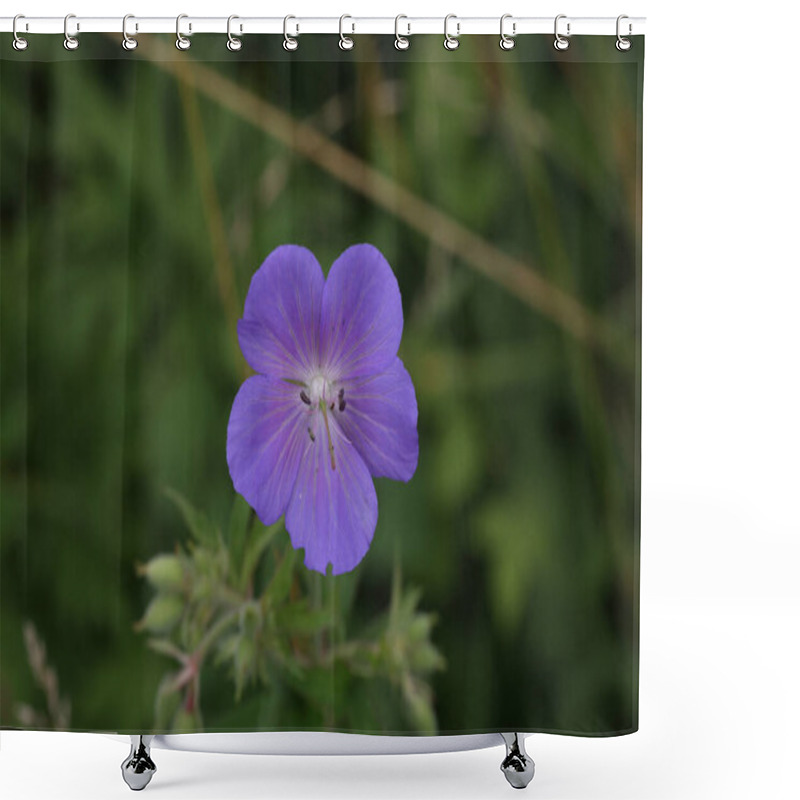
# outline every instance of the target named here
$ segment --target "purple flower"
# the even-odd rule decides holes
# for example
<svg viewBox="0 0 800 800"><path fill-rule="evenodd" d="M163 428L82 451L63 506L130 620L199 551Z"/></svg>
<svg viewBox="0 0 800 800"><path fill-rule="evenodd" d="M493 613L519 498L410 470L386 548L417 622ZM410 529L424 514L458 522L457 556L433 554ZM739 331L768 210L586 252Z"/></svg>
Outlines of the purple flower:
<svg viewBox="0 0 800 800"><path fill-rule="evenodd" d="M247 361L259 374L244 381L234 401L227 431L227 461L235 489L248 501L266 526L284 516L293 547L305 549L305 566L324 574L330 562L336 575L352 570L364 557L372 541L379 511L372 476L407 481L414 475L418 459L417 406L413 383L397 353L404 323L398 283L385 257L372 245L361 244L346 249L333 264L326 280L314 255L304 247L286 244L274 250L253 276L238 329L239 344Z"/></svg>

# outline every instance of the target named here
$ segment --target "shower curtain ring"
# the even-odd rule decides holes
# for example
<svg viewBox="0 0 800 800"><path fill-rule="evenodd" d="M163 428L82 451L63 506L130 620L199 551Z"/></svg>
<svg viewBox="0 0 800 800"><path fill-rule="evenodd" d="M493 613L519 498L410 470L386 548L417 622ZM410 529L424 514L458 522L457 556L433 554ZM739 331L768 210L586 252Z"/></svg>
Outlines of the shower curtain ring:
<svg viewBox="0 0 800 800"><path fill-rule="evenodd" d="M343 30L343 24L345 19L353 19L350 15L345 14L340 17L339 24L339 37L340 35L339 46L341 50L351 50L354 46L354 40L350 37L344 35ZM355 29L355 23L351 23L351 33L354 33Z"/></svg>
<svg viewBox="0 0 800 800"><path fill-rule="evenodd" d="M298 47L298 39L291 37L288 33L288 24L289 20L296 20L296 16L288 15L284 19L283 29L284 37L283 48L288 51L295 51ZM296 34L299 34L299 25L296 25Z"/></svg>
<svg viewBox="0 0 800 800"><path fill-rule="evenodd" d="M68 30L69 20L76 18L76 14L67 14L64 19L64 41L63 45L65 49L72 51L78 48L79 44L77 37L70 35ZM79 31L79 23L76 23L76 32Z"/></svg>
<svg viewBox="0 0 800 800"><path fill-rule="evenodd" d="M179 14L176 19L176 48L183 51L188 49L191 45L190 39L183 35L180 30L181 20L188 18L188 14ZM191 23L189 23L189 30L191 33Z"/></svg>
<svg viewBox="0 0 800 800"><path fill-rule="evenodd" d="M512 31L511 35L507 35L504 31L504 24L506 19L512 19L514 15L508 14L504 14L500 20L500 40L499 44L500 48L507 51L512 49L515 47L516 23L512 21Z"/></svg>
<svg viewBox="0 0 800 800"><path fill-rule="evenodd" d="M121 44L124 50L130 51L134 50L138 45L138 41L127 33L127 21L130 19L135 19L134 15L130 14L126 14L123 18L122 27L122 34L123 38ZM138 31L138 22L135 25L135 30Z"/></svg>
<svg viewBox="0 0 800 800"><path fill-rule="evenodd" d="M444 42L443 42L445 49L452 51L457 49L460 43L458 37L460 34L460 23L457 18L457 14L449 14L445 17L444 24ZM448 24L450 19L456 19L456 33L453 37L448 31Z"/></svg>
<svg viewBox="0 0 800 800"><path fill-rule="evenodd" d="M242 47L242 40L233 35L231 29L231 24L233 20L239 19L239 17L235 15L231 15L228 19L227 26L227 32L228 40L226 45L230 52L238 52ZM242 27L240 23L240 34L242 31Z"/></svg>
<svg viewBox="0 0 800 800"><path fill-rule="evenodd" d="M571 34L569 21L567 22L566 31L566 37L560 34L558 28L559 24L559 20L568 18L567 15L560 14L555 17L554 28L554 33L555 37L554 44L555 49L563 51L569 48L570 43L568 38Z"/></svg>
<svg viewBox="0 0 800 800"><path fill-rule="evenodd" d="M399 21L402 19L409 19L406 15L402 14L395 17L395 40L394 45L397 50L407 50L410 45L409 36L411 35L410 28L410 22L407 22L407 32L405 37L400 35L399 30Z"/></svg>
<svg viewBox="0 0 800 800"><path fill-rule="evenodd" d="M627 51L631 48L632 44L631 40L622 36L621 31L620 24L623 19L629 19L628 15L620 15L617 19L616 30L617 40L615 45L618 50L623 52ZM632 32L632 26L630 22L628 24L628 35L630 36Z"/></svg>
<svg viewBox="0 0 800 800"><path fill-rule="evenodd" d="M20 37L17 31L17 24L19 19L25 19L25 15L18 14L13 19L12 27L13 39L13 46L15 50L20 51L27 49L28 45L28 41L24 38ZM26 30L27 28L27 22L26 24Z"/></svg>

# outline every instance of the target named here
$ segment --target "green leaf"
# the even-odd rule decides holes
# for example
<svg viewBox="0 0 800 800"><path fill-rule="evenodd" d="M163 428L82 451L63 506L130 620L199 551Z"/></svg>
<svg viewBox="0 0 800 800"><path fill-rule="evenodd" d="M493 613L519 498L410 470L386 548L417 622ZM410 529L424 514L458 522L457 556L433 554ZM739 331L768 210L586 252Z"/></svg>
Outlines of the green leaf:
<svg viewBox="0 0 800 800"><path fill-rule="evenodd" d="M264 552L277 533L283 530L283 523L279 522L269 526L265 526L254 516L241 567L242 583L242 590L246 586L247 582L255 571Z"/></svg>
<svg viewBox="0 0 800 800"><path fill-rule="evenodd" d="M257 602L249 602L240 609L239 623L242 633L249 638L254 638L261 630L263 623L263 618L260 604Z"/></svg>
<svg viewBox="0 0 800 800"><path fill-rule="evenodd" d="M295 562L297 557L297 551L289 545L284 554L283 559L276 570L270 583L266 591L274 607L276 607L285 600L289 593L291 587Z"/></svg>
<svg viewBox="0 0 800 800"><path fill-rule="evenodd" d="M182 706L175 714L172 721L172 729L176 732L182 733L200 731L202 730L202 722L198 712L189 712Z"/></svg>
<svg viewBox="0 0 800 800"><path fill-rule="evenodd" d="M428 642L414 648L411 653L410 662L411 668L417 673L426 674L438 670L443 670L446 666L446 662L443 656L434 645L429 642Z"/></svg>
<svg viewBox="0 0 800 800"><path fill-rule="evenodd" d="M223 638L217 646L214 660L214 664L218 666L226 661L231 661L235 658L238 646L239 634L233 633Z"/></svg>
<svg viewBox="0 0 800 800"><path fill-rule="evenodd" d="M235 690L235 701L238 703L241 698L242 693L252 673L254 666L256 652L254 642L246 636L240 636L237 645L234 666Z"/></svg>
<svg viewBox="0 0 800 800"><path fill-rule="evenodd" d="M178 492L168 486L164 491L167 495L178 508L190 532L198 543L214 548L219 546L221 537L217 528L205 515L193 506Z"/></svg>
<svg viewBox="0 0 800 800"><path fill-rule="evenodd" d="M231 569L234 576L239 576L238 588L243 591L246 587L249 576L243 566L251 520L253 513L250 507L241 495L236 494L234 498L227 531L227 547L229 552Z"/></svg>
<svg viewBox="0 0 800 800"><path fill-rule="evenodd" d="M311 609L307 598L297 602L286 604L276 610L276 626L278 630L286 633L309 634L315 634L327 628L333 627L335 622L330 609Z"/></svg>
<svg viewBox="0 0 800 800"><path fill-rule="evenodd" d="M403 693L408 706L409 715L416 730L426 733L437 733L437 723L427 687L414 680L406 680L403 685Z"/></svg>
<svg viewBox="0 0 800 800"><path fill-rule="evenodd" d="M154 651L175 659L180 663L184 663L188 660L188 656L179 649L173 642L168 639L149 639L148 646Z"/></svg>
<svg viewBox="0 0 800 800"><path fill-rule="evenodd" d="M158 687L155 702L155 727L161 729L165 729L170 727L170 723L178 709L181 702L181 692L174 687L178 676L179 672L169 672L164 675Z"/></svg>

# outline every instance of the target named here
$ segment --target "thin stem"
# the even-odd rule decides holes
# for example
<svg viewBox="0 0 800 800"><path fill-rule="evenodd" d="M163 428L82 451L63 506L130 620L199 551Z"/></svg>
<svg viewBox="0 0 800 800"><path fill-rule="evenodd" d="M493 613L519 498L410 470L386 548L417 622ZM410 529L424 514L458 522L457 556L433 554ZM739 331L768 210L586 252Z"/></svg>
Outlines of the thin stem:
<svg viewBox="0 0 800 800"><path fill-rule="evenodd" d="M505 288L533 308L551 319L578 340L607 353L618 363L626 365L632 345L627 335L583 305L577 298L550 282L533 267L503 252L461 223L333 141L309 124L298 121L281 109L219 74L216 70L186 59L173 60L166 45L154 42L142 55L160 69L171 74L284 144L320 167L341 182L366 197L481 273Z"/></svg>
<svg viewBox="0 0 800 800"><path fill-rule="evenodd" d="M221 633L233 622L237 620L240 613L241 607L236 607L219 619L207 632L195 650L193 656L198 666L198 670L201 663L207 651Z"/></svg>

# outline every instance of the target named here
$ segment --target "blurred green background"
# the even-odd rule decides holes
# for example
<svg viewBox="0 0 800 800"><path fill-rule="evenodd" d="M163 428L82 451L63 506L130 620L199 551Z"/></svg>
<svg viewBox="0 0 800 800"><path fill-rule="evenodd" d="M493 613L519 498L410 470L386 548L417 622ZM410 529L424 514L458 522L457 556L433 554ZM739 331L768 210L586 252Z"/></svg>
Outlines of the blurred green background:
<svg viewBox="0 0 800 800"><path fill-rule="evenodd" d="M288 55L273 41L247 39L242 53L230 56L219 40L199 41L179 55L168 37L145 37L135 55L122 53L118 42L85 38L78 53L65 53L57 36L17 55L4 40L0 65L1 325L0 726L87 730L356 729L369 732L548 731L585 734L625 733L637 728L638 654L640 187L642 46L620 55L610 39L580 39L561 55L548 37L526 37L504 54L493 37L471 37L449 54L435 37L415 38L408 53L396 53L391 38L358 37L353 53L340 53L334 37L303 37L297 54ZM235 548L258 534L270 537L242 597L268 586L292 554L285 531L260 532L235 501L224 452L231 400L248 372L233 335L251 276L274 246L290 242L308 246L326 269L353 242L372 242L386 255L400 283L406 324L400 353L415 383L419 406L420 466L409 485L378 479L379 521L371 550L353 574L312 578L299 563L285 566L283 594L308 645L279 641L285 607L266 595L255 622L241 616L228 660L203 665L201 716L185 693L164 710L164 682L175 664L163 642L183 650L197 642L226 601L181 602L182 625L164 629L159 653L136 625L157 593L140 568L159 554L178 554L195 583L236 561ZM190 531L166 489L173 488L205 518L207 551L192 550ZM324 654L356 637L352 659L331 667Z"/></svg>

